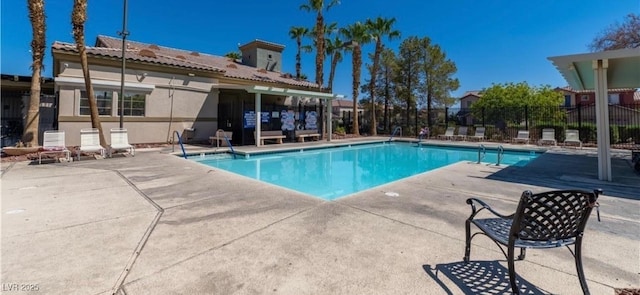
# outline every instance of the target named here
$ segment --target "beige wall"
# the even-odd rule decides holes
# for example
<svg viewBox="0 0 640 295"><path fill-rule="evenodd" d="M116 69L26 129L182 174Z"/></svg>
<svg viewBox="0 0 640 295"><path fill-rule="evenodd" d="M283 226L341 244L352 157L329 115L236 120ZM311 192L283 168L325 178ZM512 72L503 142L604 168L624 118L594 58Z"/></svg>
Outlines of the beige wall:
<svg viewBox="0 0 640 295"><path fill-rule="evenodd" d="M127 68L125 78L126 83L148 84L156 87L152 90L124 90L146 94L145 117L124 117L124 127L128 129L130 143L155 143L166 142L169 131L177 130L181 133L186 128L196 128L194 139L205 140L217 130L217 121L219 94L217 89L212 90L212 86L218 80L210 78L150 71L133 68ZM56 85L60 97L59 106L59 129L66 131L67 145L79 145L81 128L91 128L90 116L79 116L80 91L85 89L84 84ZM117 102L120 90L120 86L94 86L94 89L113 91L112 111L111 116L101 116L102 125L108 142L110 128L117 128L119 124L119 117L117 113ZM120 69L106 66L90 65L92 80L110 81L120 83ZM59 64L60 73L56 77L82 78L82 72L79 63L61 60Z"/></svg>

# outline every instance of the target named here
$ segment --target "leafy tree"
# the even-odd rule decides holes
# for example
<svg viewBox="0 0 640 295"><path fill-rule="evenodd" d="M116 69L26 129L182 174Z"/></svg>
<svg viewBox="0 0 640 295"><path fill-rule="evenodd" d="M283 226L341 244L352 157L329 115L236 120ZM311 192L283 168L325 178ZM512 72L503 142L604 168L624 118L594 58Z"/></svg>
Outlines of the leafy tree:
<svg viewBox="0 0 640 295"><path fill-rule="evenodd" d="M628 48L640 48L640 15L631 13L627 15L625 20L622 24L616 23L610 26L598 35L597 35L589 46L592 51L601 51Z"/></svg>
<svg viewBox="0 0 640 295"><path fill-rule="evenodd" d="M357 22L339 30L345 39L355 42L352 51L352 59L353 95L353 128L352 133L359 136L359 128L357 107L360 82L361 76L360 78L362 63L362 53L361 46L369 42L370 40L370 35L368 34L368 30L365 24Z"/></svg>
<svg viewBox="0 0 640 295"><path fill-rule="evenodd" d="M385 47L380 54L380 64L377 73L374 78L375 79L373 91L375 92L376 104L381 103L384 105L383 120L383 126L386 131L390 130L390 124L389 115L390 117L389 107L394 101L396 94L394 81L396 72L398 71L395 53L391 50ZM363 93L368 93L372 90L369 87L371 81L368 81L367 87L362 87ZM371 71L372 65L366 65ZM371 58L373 54L369 54Z"/></svg>
<svg viewBox="0 0 640 295"><path fill-rule="evenodd" d="M308 28L304 27L294 27L296 26L290 28L289 34L291 38L296 40L297 49L296 58L296 79L300 81L301 75L301 51L309 52L311 50L310 46L302 45L302 38L309 33Z"/></svg>
<svg viewBox="0 0 640 295"><path fill-rule="evenodd" d="M323 84L323 72L324 56L325 52L324 43L325 34L324 29L324 22L323 9L325 9L324 0L307 0L308 2L300 6L300 9L308 12L312 11L316 12L316 23L315 28L316 38L315 42L316 48L316 82L321 88ZM339 4L341 2L338 0L330 0L329 4L325 7L327 11L332 7Z"/></svg>
<svg viewBox="0 0 640 295"><path fill-rule="evenodd" d="M376 91L374 90L376 81L375 77L378 71L380 59L380 56L384 46L381 40L386 37L390 40L400 37L400 32L392 28L396 20L393 18L388 19L386 18L379 17L374 20L369 19L366 21L366 25L371 36L375 43L375 49L373 57L373 64L370 70L371 76L369 87L369 91L371 98L371 118L370 135L377 135L376 111L375 106L375 97Z"/></svg>
<svg viewBox="0 0 640 295"><path fill-rule="evenodd" d="M32 75L30 97L26 123L21 140L23 144L29 147L38 145L39 112L41 85L41 72L43 68L43 62L46 44L45 39L45 29L46 31L45 21L44 0L29 0L27 3L29 12L29 16L32 27L32 40L31 44L32 52Z"/></svg>
<svg viewBox="0 0 640 295"><path fill-rule="evenodd" d="M484 115L485 123L494 124L501 122L514 125L521 125L526 118L533 121L537 121L549 118L553 120L560 120L565 117L560 107L563 100L563 95L559 92L555 91L548 85L537 87L530 86L525 82L518 83L494 84L491 87L484 89L480 92L481 96L477 101L472 104L471 108L473 116L481 119Z"/></svg>
<svg viewBox="0 0 640 295"><path fill-rule="evenodd" d="M405 112L405 122L406 126L409 126L411 110L412 106L416 114L418 109L417 100L417 93L420 83L421 63L421 43L418 37L413 36L406 39L401 43L397 61L397 66L396 81L395 79L397 95L401 100L401 104L399 105Z"/></svg>
<svg viewBox="0 0 640 295"><path fill-rule="evenodd" d="M236 51L233 51L226 53L224 56L233 60L237 60L242 58L241 55L241 53Z"/></svg>
<svg viewBox="0 0 640 295"><path fill-rule="evenodd" d="M74 0L72 15L73 34L79 54L87 93L91 119L92 124L92 128L97 128L99 132L100 144L103 146L107 146L99 116L96 100L91 82L85 43L84 27L87 17L87 0ZM125 110L119 110L122 112Z"/></svg>
<svg viewBox="0 0 640 295"><path fill-rule="evenodd" d="M426 97L427 117L427 123L430 127L433 121L431 117L433 104L442 105L449 105L453 102L450 96L450 92L459 89L459 80L451 77L458 71L454 62L446 58L446 54L442 50L439 45L431 44L430 38L426 37L420 40L422 52L421 54L422 62L422 69L424 77L424 82L422 86L423 93Z"/></svg>

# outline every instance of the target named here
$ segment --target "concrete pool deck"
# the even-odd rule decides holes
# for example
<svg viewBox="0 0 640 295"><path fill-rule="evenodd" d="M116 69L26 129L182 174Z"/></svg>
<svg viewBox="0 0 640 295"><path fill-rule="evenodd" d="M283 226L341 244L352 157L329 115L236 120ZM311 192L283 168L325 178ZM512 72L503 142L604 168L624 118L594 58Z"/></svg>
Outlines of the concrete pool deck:
<svg viewBox="0 0 640 295"><path fill-rule="evenodd" d="M588 223L583 246L583 262L591 294L613 294L613 288L640 288L640 177L632 171L624 155L613 159L614 183L598 182L594 150L553 149L525 167L498 167L494 165L462 162L332 201L323 200L185 160L169 154L169 148L139 153L135 156L59 164L35 165L25 162L2 164L2 253L2 291L13 285L36 284L41 294L459 294L484 288L489 291L509 291L506 263L497 246L483 236L474 239L470 264L461 263L464 250L464 221L471 211L464 201L471 196L483 198L501 212L513 212L522 190L538 191L573 188L586 189L603 188L605 194L599 199L602 222L597 222L595 212ZM572 256L565 248L548 250L529 250L526 260L515 263L519 278L532 294L581 294ZM327 144L326 142L243 148L247 151ZM208 151L199 147L187 147L192 152ZM386 196L386 192L398 193L397 197Z"/></svg>

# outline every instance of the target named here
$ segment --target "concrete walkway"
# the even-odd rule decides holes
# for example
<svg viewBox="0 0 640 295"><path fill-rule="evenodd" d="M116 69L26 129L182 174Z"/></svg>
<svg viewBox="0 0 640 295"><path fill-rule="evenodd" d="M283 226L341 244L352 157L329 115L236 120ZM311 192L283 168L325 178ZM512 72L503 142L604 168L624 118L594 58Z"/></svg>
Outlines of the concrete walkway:
<svg viewBox="0 0 640 295"><path fill-rule="evenodd" d="M597 222L594 213L588 225L583 246L585 272L592 294L613 294L613 288L640 288L640 181L633 183L633 174L615 170L613 174L626 176L616 183L602 183L593 179L589 152L569 152L558 150L546 154L526 167L503 167L463 162L329 202L185 160L162 151L140 152L135 156L60 164L34 165L24 162L2 166L2 245L1 278L3 291L13 284L36 284L40 294L426 294L476 293L484 289L500 293L510 291L505 260L495 244L483 237L474 238L470 264L462 263L464 248L464 221L471 212L464 200L472 196L484 198L501 212L513 212L522 191L528 189L535 192L559 188L591 189L604 186L605 195L600 198L602 222ZM581 294L572 256L566 249L528 250L527 259L516 263L519 279L532 294ZM388 197L385 192L399 193L398 197Z"/></svg>

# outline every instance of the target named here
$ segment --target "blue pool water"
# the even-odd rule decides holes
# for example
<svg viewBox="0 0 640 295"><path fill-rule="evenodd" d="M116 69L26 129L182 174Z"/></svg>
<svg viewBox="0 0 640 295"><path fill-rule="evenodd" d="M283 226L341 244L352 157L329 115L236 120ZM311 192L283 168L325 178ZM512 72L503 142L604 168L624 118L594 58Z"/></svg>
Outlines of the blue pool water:
<svg viewBox="0 0 640 295"><path fill-rule="evenodd" d="M356 145L348 147L327 148L301 151L252 155L248 158L233 159L230 155L216 155L201 157L191 157L191 159L200 163L294 190L327 200L331 200L374 187L435 169L461 161L478 161L478 150L470 148L446 147L400 143L381 143L375 144ZM501 164L523 166L537 157L538 153L505 151ZM487 149L483 162L496 164L497 158L496 150Z"/></svg>

